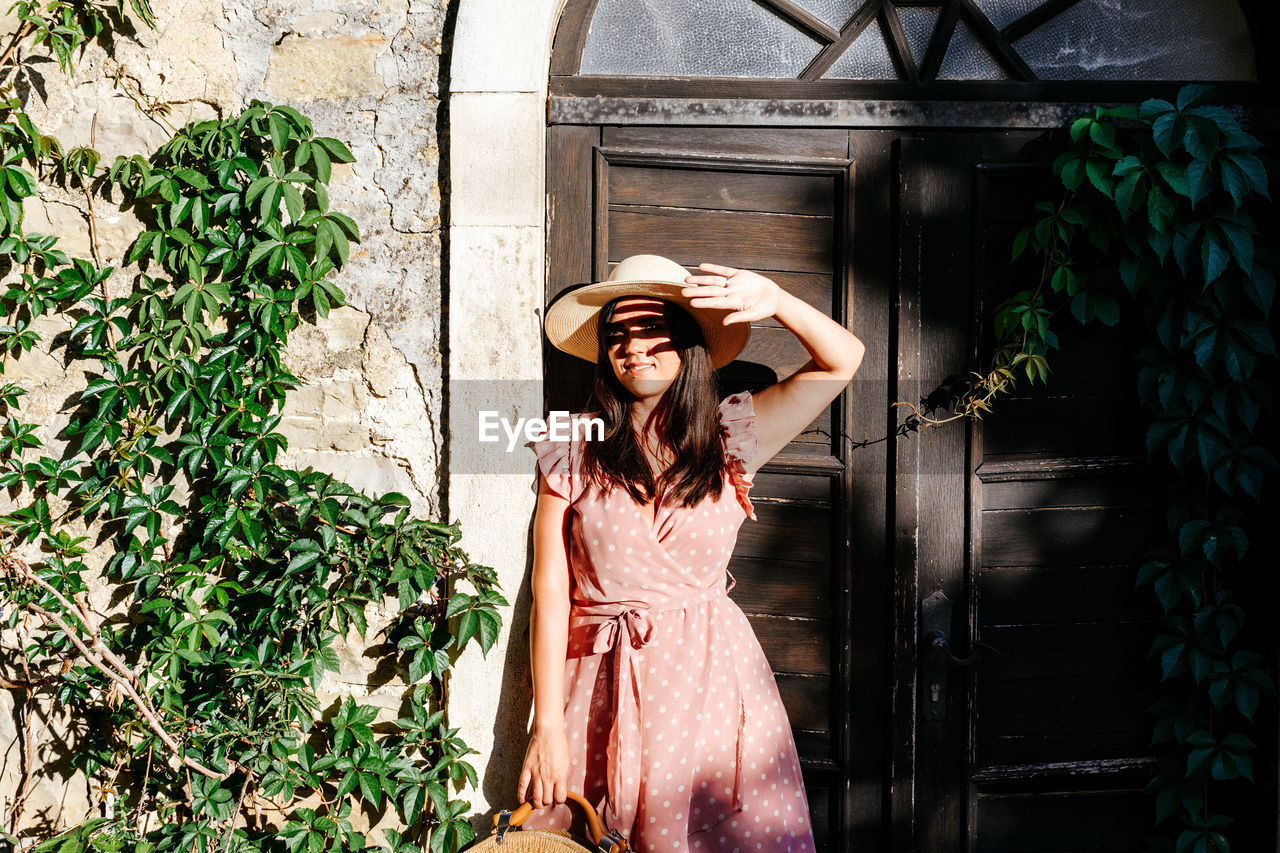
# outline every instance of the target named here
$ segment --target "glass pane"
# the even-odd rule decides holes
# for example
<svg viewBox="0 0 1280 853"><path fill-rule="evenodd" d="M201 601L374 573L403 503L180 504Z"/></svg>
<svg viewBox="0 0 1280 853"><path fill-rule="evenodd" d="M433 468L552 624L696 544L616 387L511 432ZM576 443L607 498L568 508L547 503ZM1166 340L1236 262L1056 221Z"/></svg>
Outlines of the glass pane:
<svg viewBox="0 0 1280 853"><path fill-rule="evenodd" d="M1005 72L985 48L978 41L964 21L960 21L953 34L937 76L941 80L983 80L1008 79Z"/></svg>
<svg viewBox="0 0 1280 853"><path fill-rule="evenodd" d="M974 0L975 4L991 21L998 28L1002 28L1011 23L1042 4L1046 0Z"/></svg>
<svg viewBox="0 0 1280 853"><path fill-rule="evenodd" d="M858 7L862 5L863 0L794 0L795 4L803 8L837 29L841 28L853 15Z"/></svg>
<svg viewBox="0 0 1280 853"><path fill-rule="evenodd" d="M897 11L913 58L917 65L921 63L940 12L940 7L899 7Z"/></svg>
<svg viewBox="0 0 1280 853"><path fill-rule="evenodd" d="M819 51L821 45L752 0L716 0L694 4L684 0L598 0L582 56L581 74L796 78Z"/></svg>
<svg viewBox="0 0 1280 853"><path fill-rule="evenodd" d="M1236 3L1199 0L1084 0L1017 41L1014 46L1040 78L1055 80L1256 80L1252 45L1243 15Z"/></svg>
<svg viewBox="0 0 1280 853"><path fill-rule="evenodd" d="M874 20L836 61L824 76L828 78L861 79L897 79L898 75L894 67L878 22Z"/></svg>

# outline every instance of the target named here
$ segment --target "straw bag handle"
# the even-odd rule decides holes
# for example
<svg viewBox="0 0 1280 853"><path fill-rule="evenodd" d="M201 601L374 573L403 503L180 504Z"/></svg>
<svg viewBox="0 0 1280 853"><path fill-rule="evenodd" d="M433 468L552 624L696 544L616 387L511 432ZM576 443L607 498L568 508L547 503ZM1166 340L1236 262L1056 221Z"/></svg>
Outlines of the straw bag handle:
<svg viewBox="0 0 1280 853"><path fill-rule="evenodd" d="M578 804L584 811L593 843L597 846L598 853L627 853L628 847L625 839L615 830L606 830L603 822L592 805L578 792L569 791L566 798ZM503 811L493 817L499 845L511 827L519 828L533 812L535 808L532 803L525 802L513 812Z"/></svg>

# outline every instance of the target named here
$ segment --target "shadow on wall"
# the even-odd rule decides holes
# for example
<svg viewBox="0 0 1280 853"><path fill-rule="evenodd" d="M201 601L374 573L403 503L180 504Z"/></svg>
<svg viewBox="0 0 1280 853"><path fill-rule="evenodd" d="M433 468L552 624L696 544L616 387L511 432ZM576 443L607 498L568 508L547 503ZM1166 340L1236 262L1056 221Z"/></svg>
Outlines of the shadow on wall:
<svg viewBox="0 0 1280 853"><path fill-rule="evenodd" d="M93 716L73 716L62 711L54 699L46 694L44 702L32 697L32 691L20 681L5 680L0 693L0 741L9 744L0 758L0 827L12 831L21 828L26 834L44 838L58 832L63 814L83 814L89 811L91 793L83 773L73 767L71 744L81 742L99 728ZM0 644L0 673L21 674L26 669L16 636L6 629L4 642ZM43 736L48 731L58 732L57 738Z"/></svg>
<svg viewBox="0 0 1280 853"><path fill-rule="evenodd" d="M518 779L528 741L528 725L532 708L532 689L529 660L529 619L532 602L531 580L533 544L532 539L532 517L527 526L526 552L528 556L521 583L515 595L508 615L509 633L501 669L503 682L500 702L495 711L493 727L493 748L481 773L481 788L486 800L495 806L494 810L473 817L473 825L478 837L485 837L490 831L492 813L503 808L515 809ZM534 464L530 452L530 467Z"/></svg>

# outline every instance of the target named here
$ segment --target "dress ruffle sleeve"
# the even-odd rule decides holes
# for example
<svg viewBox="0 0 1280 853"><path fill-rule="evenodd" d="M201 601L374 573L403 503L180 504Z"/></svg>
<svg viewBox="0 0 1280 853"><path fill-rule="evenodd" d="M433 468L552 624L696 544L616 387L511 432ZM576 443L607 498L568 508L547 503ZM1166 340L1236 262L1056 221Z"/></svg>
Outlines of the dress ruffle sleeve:
<svg viewBox="0 0 1280 853"><path fill-rule="evenodd" d="M739 503L749 519L757 520L748 494L753 484L752 475L747 473L747 465L756 458L758 451L758 441L756 429L756 420L751 393L741 392L728 397L719 404L720 425L731 479Z"/></svg>
<svg viewBox="0 0 1280 853"><path fill-rule="evenodd" d="M530 442L524 444L536 453L538 467L551 492L571 502L577 498L576 480L573 463L572 443L567 441L554 441L546 438Z"/></svg>

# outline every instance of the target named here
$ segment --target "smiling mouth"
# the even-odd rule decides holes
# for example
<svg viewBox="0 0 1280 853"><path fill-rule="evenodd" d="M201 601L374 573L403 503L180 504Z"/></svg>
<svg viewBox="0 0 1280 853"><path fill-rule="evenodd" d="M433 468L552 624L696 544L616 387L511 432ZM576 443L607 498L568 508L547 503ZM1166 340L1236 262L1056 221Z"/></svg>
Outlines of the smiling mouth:
<svg viewBox="0 0 1280 853"><path fill-rule="evenodd" d="M636 374L653 369L654 365L650 364L634 364L630 365L625 365L624 369L627 373Z"/></svg>

